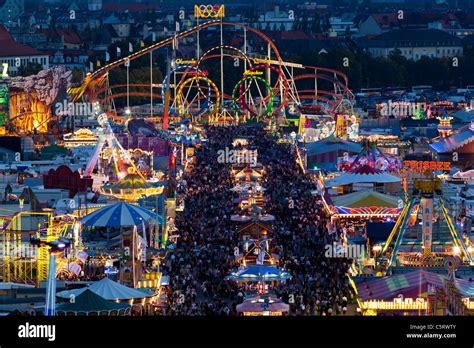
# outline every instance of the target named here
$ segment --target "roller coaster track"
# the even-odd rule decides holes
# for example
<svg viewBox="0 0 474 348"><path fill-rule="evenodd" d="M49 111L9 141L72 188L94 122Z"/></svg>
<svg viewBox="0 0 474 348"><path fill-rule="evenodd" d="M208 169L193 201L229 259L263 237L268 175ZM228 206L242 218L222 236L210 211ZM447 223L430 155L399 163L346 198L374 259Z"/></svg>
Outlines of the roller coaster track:
<svg viewBox="0 0 474 348"><path fill-rule="evenodd" d="M314 74L306 74L294 77L296 81L306 78L324 79L333 83L335 89L337 86L342 93L334 93L334 97L338 100L332 104L332 108L336 107L342 103L345 94L350 102L352 99L352 94L348 88L348 80L347 76L339 71L332 69L283 62L277 47L271 39L259 30L243 24L227 22L218 20L211 20L179 33L174 36L170 37L108 64L87 75L82 88L79 88L71 94L81 94L87 91L90 101L94 102L102 90L94 92L94 88L98 87L93 82L102 78L111 70L125 64L127 62L143 56L153 51L169 45L173 45L174 40L178 41L186 37L194 34L204 29L221 25L224 26L244 29L257 35L269 45L272 49L274 58L263 56L257 54L249 55L234 47L226 45L218 46L210 49L204 53L199 62L214 57L211 53L218 49L231 50L237 52L237 55L227 54L224 55L244 59L251 65L252 59L255 64L264 63L278 65L281 71L290 73L288 69L299 68L312 70ZM297 99L298 92L292 91L290 94L293 100ZM314 90L316 95L323 92ZM308 98L305 94L303 98ZM323 98L318 99L325 101Z"/></svg>
<svg viewBox="0 0 474 348"><path fill-rule="evenodd" d="M252 32L259 36L269 44L275 54L277 61L281 62L282 61L278 50L276 46L270 38L258 30L246 25L236 23L226 22L218 20L212 20L196 26L185 31L179 33L174 37L170 37L148 47L112 62L93 72L89 75L92 81L112 69L124 64L125 62L133 60L155 50L163 47L167 45L172 45L174 39L179 40L191 35L203 29L215 26L220 26L221 24L224 26L239 27Z"/></svg>

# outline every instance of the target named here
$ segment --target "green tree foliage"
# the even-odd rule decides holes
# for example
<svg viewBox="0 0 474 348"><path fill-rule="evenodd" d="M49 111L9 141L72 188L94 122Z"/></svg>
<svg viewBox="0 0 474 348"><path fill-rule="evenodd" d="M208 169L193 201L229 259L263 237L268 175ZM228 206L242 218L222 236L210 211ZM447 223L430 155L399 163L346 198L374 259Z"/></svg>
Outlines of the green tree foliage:
<svg viewBox="0 0 474 348"><path fill-rule="evenodd" d="M313 17L311 27L311 32L314 33L321 33L320 20L319 14L316 13L315 17Z"/></svg>
<svg viewBox="0 0 474 348"><path fill-rule="evenodd" d="M129 69L129 84L142 84L147 86L142 87L130 86L130 92L137 92L150 93L150 55L146 54L142 56L131 61ZM153 84L161 84L163 77L163 73L166 69L166 60L162 53L153 52ZM108 47L111 62L130 55L128 41L124 40L113 44ZM127 80L126 66L122 65L109 71L109 82L110 86L126 84ZM137 97L139 96L130 96L130 103L133 105L145 104L150 102L149 96ZM100 55L93 55L89 57L89 62L94 62L94 68L99 60L103 67L106 63L104 54ZM126 97L114 98L117 107L124 107L126 104ZM113 88L113 94L126 93L126 87ZM140 49L139 43L133 42L134 52ZM154 94L161 94L161 88L154 88ZM117 54L117 47L120 47L121 51L120 55ZM151 42L144 42L145 46L151 45Z"/></svg>
<svg viewBox="0 0 474 348"><path fill-rule="evenodd" d="M458 66L453 66L453 58L432 58L425 56L416 61L407 59L401 55L399 51L395 51L387 58L376 58L364 53L355 53L351 50L340 48L328 49L328 54L320 54L315 50L311 50L298 55L293 55L291 59L301 64L335 69L344 73L348 76L350 88L356 90L366 87L369 81L369 87L386 87L420 85L431 85L435 88L443 89L455 86L474 84L474 53L466 50L464 56L459 58ZM348 58L349 67L343 65L343 58Z"/></svg>
<svg viewBox="0 0 474 348"><path fill-rule="evenodd" d="M25 66L22 65L19 69L18 72L19 77L20 76L25 76L34 75L36 74L43 69L42 65L38 63L30 62Z"/></svg>

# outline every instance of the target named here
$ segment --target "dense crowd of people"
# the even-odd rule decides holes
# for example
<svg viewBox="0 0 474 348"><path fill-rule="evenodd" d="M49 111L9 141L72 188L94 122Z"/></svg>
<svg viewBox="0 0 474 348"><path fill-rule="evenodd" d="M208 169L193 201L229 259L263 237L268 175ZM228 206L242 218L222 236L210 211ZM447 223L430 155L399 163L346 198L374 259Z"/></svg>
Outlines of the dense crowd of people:
<svg viewBox="0 0 474 348"><path fill-rule="evenodd" d="M253 145L258 149L258 160L266 170L262 183L268 197L263 210L275 216L271 249L281 255L279 267L291 272L293 278L271 289L285 302L290 304L290 314L305 315L331 315L345 312L351 294L346 275L350 262L343 258L325 258L324 245L338 238L338 233L328 233L328 224L317 196L311 194L315 184L298 169L290 144L276 144L276 138L264 131L262 124L252 126L208 127L206 131L207 140L196 152L196 162L183 176L177 188L178 194L184 196L185 210L176 216L176 225L180 235L176 248L165 260L162 269L169 277L166 315L236 315L236 305L242 302L245 295L245 287L224 279L230 272L238 267L234 257L234 248L240 246L236 232L237 225L229 219L231 215L237 213L237 208L233 201L232 183L230 173L230 165L217 160L219 150L232 146L232 141L237 137L251 137Z"/></svg>

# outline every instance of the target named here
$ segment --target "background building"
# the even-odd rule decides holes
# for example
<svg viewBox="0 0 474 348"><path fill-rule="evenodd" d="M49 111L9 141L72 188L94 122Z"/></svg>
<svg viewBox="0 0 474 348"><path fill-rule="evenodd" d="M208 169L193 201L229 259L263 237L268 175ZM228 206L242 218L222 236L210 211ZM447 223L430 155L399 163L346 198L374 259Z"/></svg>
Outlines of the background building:
<svg viewBox="0 0 474 348"><path fill-rule="evenodd" d="M30 63L37 63L41 65L43 69L49 69L49 58L48 54L43 53L24 44L17 43L4 27L0 25L0 64L7 63L8 65L8 74L13 76L17 74L22 67L26 67Z"/></svg>
<svg viewBox="0 0 474 348"><path fill-rule="evenodd" d="M16 17L20 15L24 10L24 0L5 0L0 2L0 22L8 26L12 24L15 21Z"/></svg>
<svg viewBox="0 0 474 348"><path fill-rule="evenodd" d="M369 53L375 57L388 57L397 49L400 54L408 59L418 60L423 56L427 56L432 58L459 57L463 55L463 51L462 40L447 33L441 30L435 29L395 29L369 39L365 39L365 45Z"/></svg>

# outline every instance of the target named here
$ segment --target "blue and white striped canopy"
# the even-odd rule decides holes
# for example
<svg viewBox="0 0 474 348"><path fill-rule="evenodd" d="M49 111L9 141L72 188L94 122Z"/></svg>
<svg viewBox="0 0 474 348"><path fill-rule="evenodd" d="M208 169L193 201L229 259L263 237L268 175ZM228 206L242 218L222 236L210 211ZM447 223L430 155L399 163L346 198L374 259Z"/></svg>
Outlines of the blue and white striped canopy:
<svg viewBox="0 0 474 348"><path fill-rule="evenodd" d="M136 205L120 202L97 210L81 219L81 224L85 226L106 227L133 226L140 226L144 222L156 219L157 217L155 213L151 211ZM162 224L163 220L161 216L158 216L158 223Z"/></svg>
<svg viewBox="0 0 474 348"><path fill-rule="evenodd" d="M225 278L229 280L242 281L280 281L290 279L291 275L286 271L277 268L273 266L263 265L252 265L244 268L240 268L232 273Z"/></svg>

